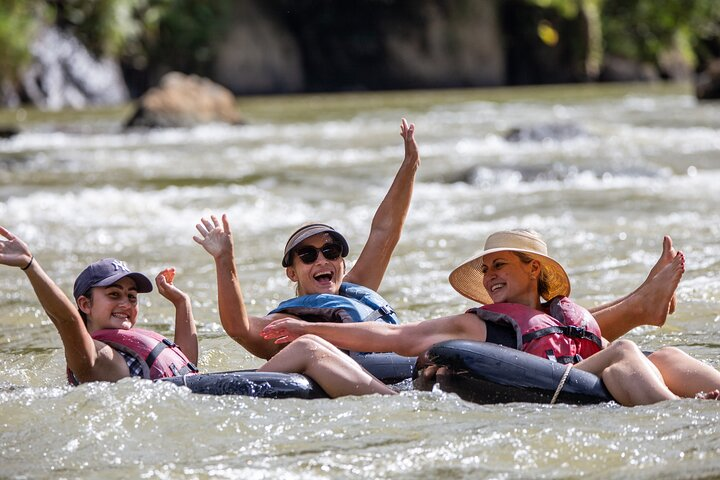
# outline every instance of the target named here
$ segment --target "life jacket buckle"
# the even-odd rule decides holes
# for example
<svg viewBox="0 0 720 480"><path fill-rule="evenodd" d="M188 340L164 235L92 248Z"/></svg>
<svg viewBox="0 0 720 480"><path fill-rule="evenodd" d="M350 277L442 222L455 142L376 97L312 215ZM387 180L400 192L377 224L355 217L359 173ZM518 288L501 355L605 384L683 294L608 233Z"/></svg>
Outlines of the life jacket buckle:
<svg viewBox="0 0 720 480"><path fill-rule="evenodd" d="M382 314L382 316L389 315L395 313L393 309L388 305L383 305L376 310Z"/></svg>
<svg viewBox="0 0 720 480"><path fill-rule="evenodd" d="M584 327L572 326L567 326L566 328L565 335L572 338L585 338L586 330Z"/></svg>

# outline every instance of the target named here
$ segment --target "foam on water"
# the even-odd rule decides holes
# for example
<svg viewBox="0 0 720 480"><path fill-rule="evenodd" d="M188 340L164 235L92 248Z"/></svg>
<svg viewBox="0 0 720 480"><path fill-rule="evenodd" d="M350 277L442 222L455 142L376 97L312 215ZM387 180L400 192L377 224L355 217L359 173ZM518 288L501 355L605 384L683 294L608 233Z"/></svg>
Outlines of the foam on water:
<svg viewBox="0 0 720 480"><path fill-rule="evenodd" d="M449 287L447 273L475 252L493 230L523 227L539 231L573 278L573 295L584 305L595 305L631 291L641 282L660 254L662 236L669 233L687 256L687 272L678 290L679 308L663 329L640 328L629 336L648 350L675 343L715 366L720 365L717 310L720 281L720 170L717 158L720 117L716 108L696 104L688 95L641 95L573 100L524 97L510 102L480 100L470 91L466 102L431 102L407 112L384 106L383 97L359 96L353 108L346 97L336 99L348 113L271 122L262 120L240 127L210 126L141 133L28 130L0 144L0 197L0 223L26 240L44 267L66 293L83 264L105 256L118 256L149 275L170 264L179 268L176 283L190 293L199 327L202 370L215 371L257 367L261 363L224 334L217 317L213 260L192 240L199 217L227 212L233 226L241 282L251 314L262 315L293 291L278 263L288 234L307 220L333 223L350 241L349 267L361 251L374 213L403 157L398 125L401 114L416 123L422 159L410 214L381 290L407 322L458 313L472 305ZM64 357L59 339L20 271L0 270L0 442L4 476L129 477L380 478L614 476L640 478L707 476L719 470L720 415L714 403L688 400L630 409L609 405L583 407L527 405L478 406L440 392L405 392L394 398L372 397L314 401L280 401L192 395L184 389L134 380L64 388ZM142 297L141 325L171 336L174 314L170 305L155 292ZM505 139L511 129L548 125L576 124L584 133L568 138L516 142Z"/></svg>

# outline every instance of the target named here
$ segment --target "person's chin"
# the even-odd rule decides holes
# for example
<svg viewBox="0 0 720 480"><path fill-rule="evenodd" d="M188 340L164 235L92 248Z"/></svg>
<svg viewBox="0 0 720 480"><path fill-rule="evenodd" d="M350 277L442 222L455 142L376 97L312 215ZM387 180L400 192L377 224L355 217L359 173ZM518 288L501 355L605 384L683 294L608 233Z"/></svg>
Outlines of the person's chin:
<svg viewBox="0 0 720 480"><path fill-rule="evenodd" d="M339 290L339 286L334 282L330 281L331 282L316 282L313 290L315 294L338 294Z"/></svg>
<svg viewBox="0 0 720 480"><path fill-rule="evenodd" d="M493 301L493 303L506 303L507 301L506 295L499 293L500 294L492 295L490 296Z"/></svg>

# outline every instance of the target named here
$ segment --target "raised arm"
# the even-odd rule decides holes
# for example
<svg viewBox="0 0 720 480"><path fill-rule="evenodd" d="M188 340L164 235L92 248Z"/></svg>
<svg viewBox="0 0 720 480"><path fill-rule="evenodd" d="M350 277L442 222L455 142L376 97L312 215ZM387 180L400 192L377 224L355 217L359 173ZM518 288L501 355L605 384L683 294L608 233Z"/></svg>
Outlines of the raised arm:
<svg viewBox="0 0 720 480"><path fill-rule="evenodd" d="M405 151L404 159L388 192L378 208L372 221L369 237L354 266L345 277L346 281L362 285L374 290L378 290L387 268L393 252L399 240L404 222L410 205L413 189L415 174L420 163L420 159L414 135L415 127L413 123L409 125L403 117L401 125L401 135L404 141Z"/></svg>
<svg viewBox="0 0 720 480"><path fill-rule="evenodd" d="M175 330L174 341L192 363L197 364L199 355L197 332L192 310L190 297L184 292L175 286L173 282L176 273L175 268L166 268L157 275L155 279L156 285L160 294L171 302L175 308Z"/></svg>
<svg viewBox="0 0 720 480"><path fill-rule="evenodd" d="M227 216L222 214L222 226L215 215L211 216L210 220L203 218L196 227L200 235L192 238L199 244L214 258L216 267L218 296L218 306L221 323L227 334L252 354L262 358L269 359L280 350L279 346L267 341L260 336L261 330L270 322L269 318L248 316L246 309L235 263L233 238Z"/></svg>
<svg viewBox="0 0 720 480"><path fill-rule="evenodd" d="M21 268L29 280L42 307L55 326L62 340L67 364L80 381L99 380L115 380L127 375L117 368L118 363L113 361L114 351L106 345L94 341L88 332L76 307L53 281L49 277L23 241L1 226L0 233L6 240L0 240L0 264ZM102 351L98 351L98 343Z"/></svg>
<svg viewBox="0 0 720 480"><path fill-rule="evenodd" d="M393 352L406 356L416 356L428 350L432 345L446 340L459 339L486 341L486 325L473 314L462 314L420 322L396 325L383 322L333 323L312 323L290 318L279 319L264 328L261 334L268 339L274 339L279 343L287 343L305 334L312 334L322 337L340 348L354 351Z"/></svg>

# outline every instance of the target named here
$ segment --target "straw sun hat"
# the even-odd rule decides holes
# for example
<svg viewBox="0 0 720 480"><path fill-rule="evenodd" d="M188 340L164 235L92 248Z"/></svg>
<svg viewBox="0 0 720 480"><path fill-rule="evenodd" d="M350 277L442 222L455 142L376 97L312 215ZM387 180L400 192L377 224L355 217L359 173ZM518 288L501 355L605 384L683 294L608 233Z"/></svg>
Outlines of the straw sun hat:
<svg viewBox="0 0 720 480"><path fill-rule="evenodd" d="M484 249L452 271L449 277L450 283L454 289L464 296L483 304L490 304L494 302L483 285L482 259L484 255L502 251L522 252L540 262L548 288L546 301L558 295L569 296L570 290L570 282L567 274L561 265L547 254L547 245L536 232L525 230L511 230L494 233L487 238Z"/></svg>

